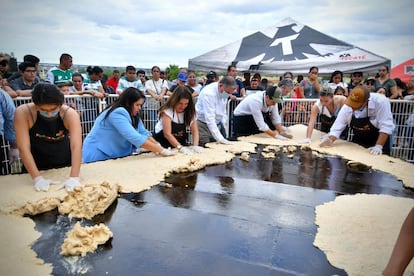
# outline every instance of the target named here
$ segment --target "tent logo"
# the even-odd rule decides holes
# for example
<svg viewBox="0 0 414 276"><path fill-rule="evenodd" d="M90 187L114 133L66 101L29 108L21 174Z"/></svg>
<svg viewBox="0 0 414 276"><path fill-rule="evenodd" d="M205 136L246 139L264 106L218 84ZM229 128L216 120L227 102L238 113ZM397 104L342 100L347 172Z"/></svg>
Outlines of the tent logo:
<svg viewBox="0 0 414 276"><path fill-rule="evenodd" d="M408 65L404 67L405 74L407 74L414 75L414 65Z"/></svg>
<svg viewBox="0 0 414 276"><path fill-rule="evenodd" d="M365 54L363 55L358 55L352 56L352 55L348 53L344 53L340 55L339 54L339 59L343 61L352 60L364 60L366 59L366 55Z"/></svg>

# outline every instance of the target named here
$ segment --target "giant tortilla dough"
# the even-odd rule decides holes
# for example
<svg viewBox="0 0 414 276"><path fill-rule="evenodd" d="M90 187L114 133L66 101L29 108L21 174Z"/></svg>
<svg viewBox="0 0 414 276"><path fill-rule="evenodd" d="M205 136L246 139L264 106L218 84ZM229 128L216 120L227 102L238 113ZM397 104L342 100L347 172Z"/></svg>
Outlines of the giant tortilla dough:
<svg viewBox="0 0 414 276"><path fill-rule="evenodd" d="M70 193L66 196L63 203L59 205L58 209L60 214L67 214L71 217L82 218L90 219L99 214L103 214L108 207L114 202L118 195L118 185L111 185L104 181L101 185L88 185L81 187L77 187Z"/></svg>
<svg viewBox="0 0 414 276"><path fill-rule="evenodd" d="M382 275L382 271L385 267L390 256L402 224L410 210L414 207L414 199L394 197L387 195L376 195L358 194L356 195L349 195L339 196L333 201L316 207L316 223L319 227L315 239L314 244L325 252L330 263L335 266L343 269L350 275ZM406 270L414 274L414 259Z"/></svg>
<svg viewBox="0 0 414 276"><path fill-rule="evenodd" d="M49 264L45 264L43 260L37 258L36 253L30 248L35 240L39 238L41 234L34 229L35 224L30 218L20 217L13 215L6 215L0 214L0 246L1 250L0 265L0 275L14 276L29 275L50 275L52 272L52 266Z"/></svg>
<svg viewBox="0 0 414 276"><path fill-rule="evenodd" d="M67 256L73 256L78 255L85 256L89 252L93 252L97 249L98 245L103 244L109 240L113 235L107 226L102 223L101 224L88 227L82 227L80 223L81 222L77 222L71 231L67 232L67 237L61 247L61 254Z"/></svg>
<svg viewBox="0 0 414 276"><path fill-rule="evenodd" d="M389 173L393 175L398 179L402 181L404 186L411 188L414 188L414 175L413 173L414 165L400 159L391 157L387 155L374 156L369 153L367 149L354 143L348 142L344 140L335 140L333 147L319 147L320 139L325 133L315 130L313 132L311 144L305 146L319 152L330 155L338 155L345 159L362 163L372 167L374 169ZM298 124L288 128L293 136L293 139L283 140L273 138L263 133L244 137L239 137L238 140L257 144L270 145L284 145L282 146L298 145L306 136L306 132L307 126Z"/></svg>

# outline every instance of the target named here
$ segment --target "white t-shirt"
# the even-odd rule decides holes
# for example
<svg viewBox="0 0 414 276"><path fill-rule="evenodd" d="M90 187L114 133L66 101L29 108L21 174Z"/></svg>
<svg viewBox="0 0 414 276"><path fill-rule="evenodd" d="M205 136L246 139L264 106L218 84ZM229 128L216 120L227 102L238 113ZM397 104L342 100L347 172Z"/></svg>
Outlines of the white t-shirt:
<svg viewBox="0 0 414 276"><path fill-rule="evenodd" d="M163 111L165 114L166 115L171 118L172 121L176 123L183 123L184 121L184 113L177 113L171 108L170 108ZM155 133L158 133L163 130L163 127L162 116L157 122L155 126ZM190 126L196 120L196 116L194 116L194 117L191 121Z"/></svg>

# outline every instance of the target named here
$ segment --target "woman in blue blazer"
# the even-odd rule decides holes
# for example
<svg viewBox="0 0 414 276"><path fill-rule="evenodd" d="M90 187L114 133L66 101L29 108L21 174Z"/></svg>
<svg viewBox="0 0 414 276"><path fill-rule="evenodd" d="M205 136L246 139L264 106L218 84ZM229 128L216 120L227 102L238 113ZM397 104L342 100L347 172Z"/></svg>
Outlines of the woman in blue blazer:
<svg viewBox="0 0 414 276"><path fill-rule="evenodd" d="M97 118L91 130L84 140L83 144L82 161L86 163L124 157L131 155L137 148L143 148L153 152L158 153L163 156L169 156L175 154L170 150L164 148L153 139L150 133L144 126L139 116L139 113L145 100L145 96L142 92L135 88L131 87L122 92L118 100L104 110Z"/></svg>

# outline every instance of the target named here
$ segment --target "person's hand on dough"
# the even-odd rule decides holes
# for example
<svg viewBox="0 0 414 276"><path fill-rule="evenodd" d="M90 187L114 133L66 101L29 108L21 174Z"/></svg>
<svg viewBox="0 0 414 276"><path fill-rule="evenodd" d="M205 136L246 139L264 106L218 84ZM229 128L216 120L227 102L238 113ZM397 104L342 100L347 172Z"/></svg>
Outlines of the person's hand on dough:
<svg viewBox="0 0 414 276"><path fill-rule="evenodd" d="M59 190L63 188L67 188L65 189L69 192L73 191L75 187L81 186L81 184L79 180L79 177L71 177L68 179L57 188L56 190Z"/></svg>
<svg viewBox="0 0 414 276"><path fill-rule="evenodd" d="M310 144L311 142L311 138L306 138L298 142L300 144Z"/></svg>
<svg viewBox="0 0 414 276"><path fill-rule="evenodd" d="M176 155L175 154L175 152L170 149L164 148L163 149L160 153L160 155L165 157L170 156Z"/></svg>
<svg viewBox="0 0 414 276"><path fill-rule="evenodd" d="M204 148L200 146L192 146L191 148L193 152L198 153L200 153L204 151Z"/></svg>
<svg viewBox="0 0 414 276"><path fill-rule="evenodd" d="M57 184L60 182L49 179L42 178L44 177L42 176L37 176L34 180L34 187L36 191L48 191L50 184Z"/></svg>
<svg viewBox="0 0 414 276"><path fill-rule="evenodd" d="M193 152L189 147L185 147L183 146L179 149L179 153L180 152L187 155L192 155L193 153Z"/></svg>
<svg viewBox="0 0 414 276"><path fill-rule="evenodd" d="M321 147L328 147L332 146L334 141L333 140L329 135L330 134L327 134L321 137L321 143L318 145Z"/></svg>
<svg viewBox="0 0 414 276"><path fill-rule="evenodd" d="M375 146L368 148L368 149L370 153L370 154L375 155L381 155L382 153L383 146L378 144L375 145Z"/></svg>

